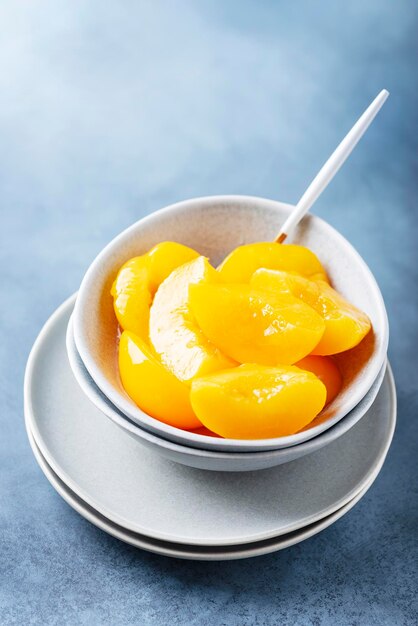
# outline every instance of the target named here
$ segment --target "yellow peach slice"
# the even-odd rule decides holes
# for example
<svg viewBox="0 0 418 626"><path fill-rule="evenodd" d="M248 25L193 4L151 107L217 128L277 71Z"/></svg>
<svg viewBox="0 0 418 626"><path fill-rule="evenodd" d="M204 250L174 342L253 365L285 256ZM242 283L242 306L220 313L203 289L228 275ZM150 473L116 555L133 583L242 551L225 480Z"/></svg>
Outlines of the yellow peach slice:
<svg viewBox="0 0 418 626"><path fill-rule="evenodd" d="M160 285L169 275L176 268L198 257L199 253L192 249L182 244L175 242L167 241L158 244L151 249L147 255L149 259L149 287L153 296Z"/></svg>
<svg viewBox="0 0 418 626"><path fill-rule="evenodd" d="M312 352L312 354L323 355L328 355L340 353L350 349L358 345L371 329L371 322L367 315L359 309L350 303L327 283L323 281L318 281L318 285L320 289L319 305L322 311L322 315L326 324L326 334Z"/></svg>
<svg viewBox="0 0 418 626"><path fill-rule="evenodd" d="M324 384L327 390L326 405L333 401L340 391L342 386L342 376L335 362L331 357L325 356L319 356L309 355L295 364L298 367L303 370L309 371L316 375Z"/></svg>
<svg viewBox="0 0 418 626"><path fill-rule="evenodd" d="M325 326L324 321L312 308L290 294L275 294L270 291L253 289L250 285L210 284L202 283L190 286L190 306L198 324L207 338L229 356L240 363L260 363L266 365L291 364L299 360L311 352L321 339Z"/></svg>
<svg viewBox="0 0 418 626"><path fill-rule="evenodd" d="M203 427L190 405L190 388L179 380L159 362L157 358L141 338L130 332L124 331L120 337L119 350L119 368L122 385L129 396L143 411L165 423L178 428L187 429L194 429Z"/></svg>
<svg viewBox="0 0 418 626"><path fill-rule="evenodd" d="M257 269L262 268L296 272L304 276L309 277L316 275L323 280L327 280L326 272L316 255L306 247L297 245L262 242L239 246L228 255L218 268L225 283L248 283L252 275Z"/></svg>
<svg viewBox="0 0 418 626"><path fill-rule="evenodd" d="M148 333L149 309L152 299L148 281L149 273L148 258L146 254L129 260L120 269L111 289L111 294L114 299L114 310L119 323L122 329L131 331L142 337L146 337Z"/></svg>
<svg viewBox="0 0 418 626"><path fill-rule="evenodd" d="M122 329L131 331L144 338L148 336L149 309L154 295L160 283L177 267L199 256L197 252L190 248L181 244L167 241L156 245L146 254L128 260L121 268L112 286L111 293L114 299L114 309L119 323Z"/></svg>
<svg viewBox="0 0 418 626"><path fill-rule="evenodd" d="M345 351L359 344L371 329L371 323L367 315L350 303L327 283L321 280L311 281L301 276L284 272L261 269L255 272L250 283L254 288L266 289L275 294L280 293L292 294L316 310L325 322L325 331L320 341L312 350L312 354L319 355L331 355Z"/></svg>
<svg viewBox="0 0 418 626"><path fill-rule="evenodd" d="M237 439L260 439L292 435L311 422L322 409L326 399L326 387L314 374L292 366L267 367L262 365L246 364L234 369L214 373L194 380L192 384L190 397L193 409L200 420L207 428L223 437Z"/></svg>
<svg viewBox="0 0 418 626"><path fill-rule="evenodd" d="M189 287L194 284L216 282L220 280L217 272L209 263L205 257L200 256L194 260L174 270L160 286L156 293L150 311L149 335L152 344L164 365L179 379L190 383L193 378L218 370L233 367L236 363L223 354L219 348L209 341L197 324L190 309L189 300Z"/></svg>

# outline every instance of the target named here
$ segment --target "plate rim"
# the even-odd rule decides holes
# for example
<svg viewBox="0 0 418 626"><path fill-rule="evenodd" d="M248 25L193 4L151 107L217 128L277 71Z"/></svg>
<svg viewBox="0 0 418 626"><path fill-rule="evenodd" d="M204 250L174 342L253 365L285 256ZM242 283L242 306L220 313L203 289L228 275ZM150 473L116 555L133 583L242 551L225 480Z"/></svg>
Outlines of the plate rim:
<svg viewBox="0 0 418 626"><path fill-rule="evenodd" d="M159 541L124 528L116 524L98 512L69 488L55 473L41 453L30 430L30 425L26 424L27 436L34 456L43 474L55 490L72 509L89 522L104 532L121 541L136 548L165 557L187 560L209 561L240 560L269 554L289 548L302 542L318 534L335 523L349 512L366 494L375 482L383 467L385 460L384 458L376 473L357 495L339 509L319 520L309 525L291 533L292 537L284 539L285 535L270 538L264 541L220 546L195 546L191 544L184 544ZM208 552L202 552L202 547L208 547Z"/></svg>

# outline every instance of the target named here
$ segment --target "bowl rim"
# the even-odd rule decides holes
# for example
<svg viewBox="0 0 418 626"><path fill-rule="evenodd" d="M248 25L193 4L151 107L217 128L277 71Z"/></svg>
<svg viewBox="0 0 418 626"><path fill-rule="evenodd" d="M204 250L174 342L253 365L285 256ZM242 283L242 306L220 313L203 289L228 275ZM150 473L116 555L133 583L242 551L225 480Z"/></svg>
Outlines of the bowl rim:
<svg viewBox="0 0 418 626"><path fill-rule="evenodd" d="M133 405L128 396L117 391L107 380L88 349L88 342L83 323L83 312L89 299L90 287L94 282L103 262L121 242L128 238L140 228L159 221L161 217L189 210L201 211L206 206L247 203L259 208L284 209L288 212L293 208L290 204L261 197L231 194L204 196L180 201L160 209L138 220L116 236L102 249L89 266L82 280L77 297L73 314L74 322L74 338L77 349L88 372L98 387L111 402L130 419L140 424L145 430L159 433L167 439L178 441L181 440L192 446L213 449L214 445L213 438L174 427L152 417ZM379 350L376 356L376 367L361 380L361 394L356 394L347 404L345 414L351 411L372 385L378 374L386 356L389 338L388 320L383 298L377 283L370 269L362 257L347 239L326 221L316 215L310 214L309 219L320 224L322 229L329 233L332 238L337 244L348 249L359 265L377 305L381 340ZM344 416L337 414L319 425L292 435L277 438L248 440L240 439L218 439L215 448L231 448L243 451L251 451L256 447L263 450L282 448L296 445L315 437L335 424Z"/></svg>

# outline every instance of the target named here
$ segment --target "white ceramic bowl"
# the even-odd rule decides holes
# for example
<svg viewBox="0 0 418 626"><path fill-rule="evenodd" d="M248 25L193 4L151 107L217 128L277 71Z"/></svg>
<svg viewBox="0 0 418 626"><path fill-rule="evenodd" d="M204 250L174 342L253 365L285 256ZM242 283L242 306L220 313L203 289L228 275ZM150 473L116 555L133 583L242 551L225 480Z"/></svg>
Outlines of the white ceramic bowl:
<svg viewBox="0 0 418 626"><path fill-rule="evenodd" d="M373 324L373 330L359 346L346 355L336 356L345 381L341 392L306 429L294 435L274 439L256 440L221 439L185 431L167 425L142 412L126 394L120 382L117 364L117 322L114 314L110 288L118 269L130 257L144 253L157 243L166 240L173 240L190 246L207 256L215 266L234 248L244 243L272 240L292 208L288 205L271 200L242 196L215 196L189 200L172 205L137 222L114 239L97 257L88 270L81 284L74 312L74 336L77 349L91 377L110 402L144 430L179 444L209 450L250 452L272 450L296 445L315 437L335 424L355 407L370 389L385 361L388 343L388 321L381 293L371 272L361 257L347 241L331 226L316 216L308 215L299 225L290 241L307 246L317 254L325 267L335 288L357 306L368 314Z"/></svg>
<svg viewBox="0 0 418 626"><path fill-rule="evenodd" d="M372 405L383 382L387 369L386 360L377 377L369 390L356 407L351 411L337 424L316 437L294 446L274 450L258 452L227 452L212 450L205 450L174 443L147 431L132 422L109 401L96 385L86 369L78 352L75 344L73 330L73 318L70 318L66 336L66 344L69 361L74 376L82 390L92 403L105 415L136 440L150 449L173 461L196 468L217 471L252 471L272 467L292 461L316 451L342 436L362 418Z"/></svg>

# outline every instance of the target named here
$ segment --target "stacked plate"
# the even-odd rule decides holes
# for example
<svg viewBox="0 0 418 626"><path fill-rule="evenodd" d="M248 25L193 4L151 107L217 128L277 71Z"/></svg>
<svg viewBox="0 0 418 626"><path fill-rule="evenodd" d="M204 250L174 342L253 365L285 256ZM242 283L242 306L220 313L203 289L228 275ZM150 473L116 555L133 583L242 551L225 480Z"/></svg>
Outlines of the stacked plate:
<svg viewBox="0 0 418 626"><path fill-rule="evenodd" d="M396 419L396 397L392 376L386 364L387 322L381 295L368 268L345 240L319 218L310 218L298 230L295 240L318 252L338 289L371 316L374 332L372 340L353 352L350 362L340 361L345 383L341 395L305 431L282 439L250 441L224 440L172 428L142 413L123 392L118 378L115 351L116 328L109 289L115 270L127 258L143 252L159 241L173 239L192 246L217 262L218 258L243 241L266 240L269 232L275 232L290 208L267 200L229 196L189 201L164 210L131 227L110 244L94 262L83 280L74 310L75 296L64 303L47 323L36 342L28 362L25 384L25 411L28 434L35 455L46 476L67 502L94 524L126 542L161 554L194 559L222 559L243 558L282 549L312 536L341 517L364 495L379 473L391 441Z"/></svg>

